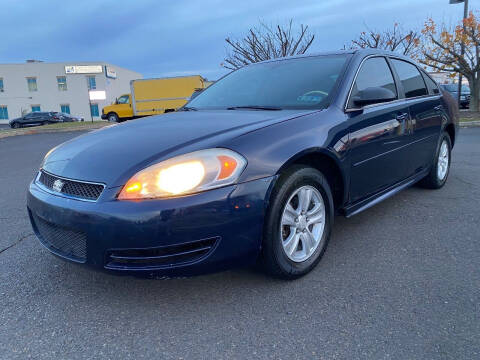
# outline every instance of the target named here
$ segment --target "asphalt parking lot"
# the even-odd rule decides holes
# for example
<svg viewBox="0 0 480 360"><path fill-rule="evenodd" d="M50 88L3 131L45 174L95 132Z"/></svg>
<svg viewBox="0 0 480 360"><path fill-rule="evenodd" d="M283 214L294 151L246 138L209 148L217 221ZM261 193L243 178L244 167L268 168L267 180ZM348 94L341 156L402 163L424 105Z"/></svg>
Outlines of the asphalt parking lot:
<svg viewBox="0 0 480 360"><path fill-rule="evenodd" d="M297 281L287 282L271 279L255 271L243 269L185 279L146 280L99 273L59 260L44 250L32 234L25 208L26 188L33 177L44 154L52 147L81 133L53 133L0 138L0 359L21 359L97 359L101 358L210 359L261 358L286 359L480 359L480 128L462 129L454 151L450 178L443 190L433 191L413 187L350 219L337 217L331 242L323 260L313 272Z"/></svg>

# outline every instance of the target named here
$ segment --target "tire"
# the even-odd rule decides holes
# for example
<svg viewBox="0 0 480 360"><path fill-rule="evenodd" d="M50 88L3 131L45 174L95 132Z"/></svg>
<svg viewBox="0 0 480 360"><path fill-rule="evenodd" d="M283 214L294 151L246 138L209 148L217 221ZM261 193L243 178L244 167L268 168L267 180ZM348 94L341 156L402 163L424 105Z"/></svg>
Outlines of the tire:
<svg viewBox="0 0 480 360"><path fill-rule="evenodd" d="M16 122L14 122L13 124L12 122L11 128L17 129L21 127L20 123Z"/></svg>
<svg viewBox="0 0 480 360"><path fill-rule="evenodd" d="M432 189L438 189L444 186L447 180L450 168L451 160L451 141L449 136L445 131L441 137L436 150L435 155L432 166L428 175L423 179L419 183L422 187ZM446 153L447 158L443 157Z"/></svg>
<svg viewBox="0 0 480 360"><path fill-rule="evenodd" d="M266 272L275 277L285 279L296 279L310 272L318 263L322 257L328 244L333 223L334 210L332 194L329 184L323 174L313 168L304 166L294 166L281 176L271 194L269 207L266 215L263 236L262 249L260 257L260 264ZM309 225L308 215L317 216L314 212L315 207L320 209L323 202L323 227L321 222L314 225ZM300 213L300 196L303 191L310 191L311 199L307 206L307 211L304 215ZM284 223L285 219L291 216L291 210L296 210L296 215L292 219L288 219L288 223L294 222L294 227ZM294 243L293 241L297 235L296 245L288 246ZM291 204L291 208L287 209L287 204ZM295 208L295 198L298 204ZM309 237L311 233L313 237Z"/></svg>
<svg viewBox="0 0 480 360"><path fill-rule="evenodd" d="M120 122L119 119L118 115L115 113L109 113L107 119L110 122Z"/></svg>

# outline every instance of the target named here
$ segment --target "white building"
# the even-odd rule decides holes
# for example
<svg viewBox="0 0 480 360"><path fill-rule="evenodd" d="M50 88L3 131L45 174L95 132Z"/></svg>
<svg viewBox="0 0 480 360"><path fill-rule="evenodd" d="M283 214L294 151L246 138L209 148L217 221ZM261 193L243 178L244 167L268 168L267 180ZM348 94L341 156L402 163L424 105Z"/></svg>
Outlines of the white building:
<svg viewBox="0 0 480 360"><path fill-rule="evenodd" d="M17 64L0 64L0 123L8 123L8 120L19 117L32 111L60 111L83 117L88 121L92 115L94 120L100 119L102 108L111 103L120 95L130 92L130 80L142 78L142 74L113 65L102 62L89 62L47 63L33 60L29 60L25 63Z"/></svg>

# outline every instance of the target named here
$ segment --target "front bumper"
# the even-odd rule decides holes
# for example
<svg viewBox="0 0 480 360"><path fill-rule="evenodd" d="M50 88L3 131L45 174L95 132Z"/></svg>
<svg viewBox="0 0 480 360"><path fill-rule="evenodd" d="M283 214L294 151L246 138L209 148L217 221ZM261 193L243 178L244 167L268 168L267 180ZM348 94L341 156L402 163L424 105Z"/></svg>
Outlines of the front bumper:
<svg viewBox="0 0 480 360"><path fill-rule="evenodd" d="M30 186L27 199L28 210L34 231L40 240L51 252L65 259L86 264L95 268L142 275L186 276L217 271L241 265L252 264L256 259L260 249L264 215L270 189L276 177L262 179L173 199L134 201L119 201L114 198L121 188L107 188L96 202L82 201L58 196L46 191L33 181Z"/></svg>
<svg viewBox="0 0 480 360"><path fill-rule="evenodd" d="M109 119L108 118L107 114L102 113L101 118L102 119L107 120L105 119Z"/></svg>

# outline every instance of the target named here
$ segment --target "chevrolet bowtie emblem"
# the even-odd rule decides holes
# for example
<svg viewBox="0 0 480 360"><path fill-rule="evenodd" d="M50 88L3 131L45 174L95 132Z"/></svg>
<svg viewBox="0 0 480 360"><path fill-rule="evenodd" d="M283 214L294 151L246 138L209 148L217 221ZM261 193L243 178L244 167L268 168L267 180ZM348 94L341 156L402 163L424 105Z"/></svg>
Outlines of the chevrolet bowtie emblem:
<svg viewBox="0 0 480 360"><path fill-rule="evenodd" d="M53 184L52 189L57 192L61 192L63 187L65 183L62 180L58 179L56 180L55 180Z"/></svg>

